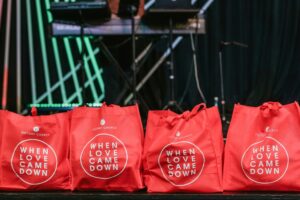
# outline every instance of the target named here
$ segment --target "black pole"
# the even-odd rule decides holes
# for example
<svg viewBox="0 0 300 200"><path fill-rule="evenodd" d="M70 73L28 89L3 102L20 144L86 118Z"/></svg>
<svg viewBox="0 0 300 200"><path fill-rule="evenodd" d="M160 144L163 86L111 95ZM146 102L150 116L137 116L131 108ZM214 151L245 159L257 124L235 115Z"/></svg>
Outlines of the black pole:
<svg viewBox="0 0 300 200"><path fill-rule="evenodd" d="M133 103L137 103L137 99L136 82L137 71L136 54L136 42L135 23L134 12L135 14L135 8L132 4L131 9L131 18L132 34L131 33L132 39L132 64L133 78L132 82L133 92Z"/></svg>
<svg viewBox="0 0 300 200"><path fill-rule="evenodd" d="M219 54L219 65L220 77L220 81L221 97L221 111L222 121L225 122L226 120L225 110L225 106L226 102L225 102L224 85L224 80L223 75L224 77L223 70L223 58L222 49L222 45L220 45Z"/></svg>
<svg viewBox="0 0 300 200"><path fill-rule="evenodd" d="M172 104L175 99L175 89L174 80L175 76L174 71L174 51L172 43L173 43L173 21L171 16L169 19L169 40L170 56L169 71L170 69L169 75L170 93L171 103L172 101Z"/></svg>
<svg viewBox="0 0 300 200"><path fill-rule="evenodd" d="M223 50L225 46L236 46L244 48L248 48L248 45L240 42L234 41L221 41L219 45L219 62L220 80L221 100L221 110L222 120L225 124L226 120L226 101L225 96L224 81L223 64Z"/></svg>
<svg viewBox="0 0 300 200"><path fill-rule="evenodd" d="M173 108L180 112L182 112L182 110L175 98L175 74L174 61L174 57L173 38L173 20L171 16L169 19L169 46L170 52L169 71L169 87L170 97L169 101L165 107L163 109L169 108Z"/></svg>

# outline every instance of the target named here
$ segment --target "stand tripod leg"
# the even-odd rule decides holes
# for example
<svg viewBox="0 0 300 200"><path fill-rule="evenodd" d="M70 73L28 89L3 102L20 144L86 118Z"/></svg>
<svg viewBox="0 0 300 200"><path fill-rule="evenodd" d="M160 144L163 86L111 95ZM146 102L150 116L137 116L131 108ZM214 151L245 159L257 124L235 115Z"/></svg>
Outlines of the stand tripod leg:
<svg viewBox="0 0 300 200"><path fill-rule="evenodd" d="M151 77L156 71L165 61L170 55L170 49L168 48L164 53L158 60L144 77L137 85L136 87L136 91L139 91ZM180 43L183 39L183 37L182 36L178 36L174 41L172 44L173 48L175 49ZM126 104L133 98L133 94L129 94L125 100L125 104Z"/></svg>
<svg viewBox="0 0 300 200"><path fill-rule="evenodd" d="M113 67L115 67L115 68L117 72L124 81L125 83L125 87L127 87L129 91L132 87L131 80L127 77L126 73L122 70L122 68L118 62L111 53L106 45L100 40L99 43L99 47L101 50L101 51ZM148 106L139 93L136 93L138 97L141 102L141 103L145 108L149 110L149 108ZM126 105L130 102L125 102L125 106Z"/></svg>
<svg viewBox="0 0 300 200"><path fill-rule="evenodd" d="M138 74L142 67L149 57L150 54L154 48L152 41L139 55L135 60L136 62L136 74ZM116 103L119 104L120 104L124 97L128 91L128 88L124 87L122 91L121 91L116 99ZM133 67L133 63L131 67L132 69ZM138 92L136 86L136 92Z"/></svg>

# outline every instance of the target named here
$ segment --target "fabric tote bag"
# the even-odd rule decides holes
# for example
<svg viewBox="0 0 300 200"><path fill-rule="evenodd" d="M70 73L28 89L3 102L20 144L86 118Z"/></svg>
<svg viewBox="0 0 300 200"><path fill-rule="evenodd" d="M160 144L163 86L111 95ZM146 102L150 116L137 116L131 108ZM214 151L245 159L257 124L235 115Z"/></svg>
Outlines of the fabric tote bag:
<svg viewBox="0 0 300 200"><path fill-rule="evenodd" d="M286 105L282 105L277 102L268 102L258 107L252 107L240 105L235 105L225 147L224 180L224 190L231 191L300 191L300 186L299 178L300 176L300 145L300 127L299 106L296 102Z"/></svg>
<svg viewBox="0 0 300 200"><path fill-rule="evenodd" d="M221 123L219 113L217 107L207 108L203 103L194 107L192 111L187 111L179 115L170 111L150 111L148 117L143 159L145 183L149 192L222 192L222 164L223 142Z"/></svg>
<svg viewBox="0 0 300 200"><path fill-rule="evenodd" d="M101 108L95 108L83 107L77 108L72 111L71 128L71 140L70 159L72 170L72 190L91 190L114 191L125 191L129 192L144 188L141 173L141 162L143 142L144 137L143 130L137 105L125 107L121 107L114 105L109 105L104 104Z"/></svg>
<svg viewBox="0 0 300 200"><path fill-rule="evenodd" d="M46 116L24 116L8 111L4 111L2 115L0 128L2 125L1 138L1 147L0 158L1 162L0 187L1 190L26 190L30 191L39 190L70 190L70 171L68 159L69 141L69 117L68 113L55 114Z"/></svg>

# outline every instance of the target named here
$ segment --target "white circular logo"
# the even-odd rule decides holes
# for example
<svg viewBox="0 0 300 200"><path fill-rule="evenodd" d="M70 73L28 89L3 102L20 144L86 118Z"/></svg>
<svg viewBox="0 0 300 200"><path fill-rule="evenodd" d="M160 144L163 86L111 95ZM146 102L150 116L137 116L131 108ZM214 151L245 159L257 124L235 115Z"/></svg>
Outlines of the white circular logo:
<svg viewBox="0 0 300 200"><path fill-rule="evenodd" d="M36 139L28 139L22 141L18 143L14 149L13 153L11 157L11 166L13 171L18 178L25 183L29 185L39 185L47 182L55 175L57 168L58 162L56 153L53 147L43 141Z"/></svg>
<svg viewBox="0 0 300 200"><path fill-rule="evenodd" d="M33 131L36 133L39 132L40 128L38 126L34 126L36 127L33 127Z"/></svg>
<svg viewBox="0 0 300 200"><path fill-rule="evenodd" d="M195 182L200 176L203 170L205 163L205 158L203 153L199 147L192 143L187 141L179 141L181 142L176 142L168 144L164 146L159 155L158 160L158 164L163 175L166 180L170 183L175 186L186 186L191 184Z"/></svg>
<svg viewBox="0 0 300 200"><path fill-rule="evenodd" d="M105 125L106 121L103 119L100 120L100 125L103 126Z"/></svg>
<svg viewBox="0 0 300 200"><path fill-rule="evenodd" d="M287 171L289 164L289 156L287 151L285 147L277 140L271 137L266 137L261 141L257 142L249 146L243 154L241 160L241 167L246 177L250 180L256 183L261 184L271 184L276 182L283 178Z"/></svg>
<svg viewBox="0 0 300 200"><path fill-rule="evenodd" d="M128 155L127 150L123 142L119 139L113 135L109 134L98 134L89 141L86 144L83 148L80 157L80 163L82 168L86 174L94 178L101 179L110 179L118 176L123 173L127 165L128 159Z"/></svg>

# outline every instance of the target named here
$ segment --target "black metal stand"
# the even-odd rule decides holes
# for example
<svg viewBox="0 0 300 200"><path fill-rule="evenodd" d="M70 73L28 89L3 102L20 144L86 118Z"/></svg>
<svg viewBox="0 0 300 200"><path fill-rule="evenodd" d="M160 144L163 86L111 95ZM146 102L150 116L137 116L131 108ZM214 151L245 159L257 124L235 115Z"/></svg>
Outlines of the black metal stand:
<svg viewBox="0 0 300 200"><path fill-rule="evenodd" d="M221 98L221 116L222 122L225 122L226 121L225 108L225 103L224 86L223 69L223 63L222 58L223 60L222 46L220 46L219 53L219 64L220 78L220 82Z"/></svg>
<svg viewBox="0 0 300 200"><path fill-rule="evenodd" d="M132 83L133 101L134 104L137 103L137 99L136 82L137 71L136 54L136 41L135 24L135 17L134 19L135 13L135 7L133 6L131 6L131 18L132 34L131 33L132 41L132 63L133 79Z"/></svg>
<svg viewBox="0 0 300 200"><path fill-rule="evenodd" d="M136 73L135 77L137 77L137 75L141 69L144 65L146 61L147 61L153 50L157 44L153 45L153 42L152 42L137 56L136 57L138 58L136 58L134 63L132 63L131 68L132 70L134 66L133 66L134 64L136 69ZM119 104L121 103L125 95L127 94L128 88L124 87L122 91L121 91L116 99L116 103ZM135 90L136 94L138 93L137 86L138 85L136 81L136 85ZM139 97L139 95L137 95L138 101L142 101L141 100ZM132 81L132 77L130 80Z"/></svg>
<svg viewBox="0 0 300 200"><path fill-rule="evenodd" d="M225 109L226 105L225 97L224 86L224 82L223 65L223 48L226 46L237 46L243 48L248 48L248 45L246 44L235 41L231 41L227 42L222 41L220 42L219 51L219 63L220 77L220 81L221 99L221 118L223 123L225 123L229 124L229 121L226 121L226 113Z"/></svg>
<svg viewBox="0 0 300 200"><path fill-rule="evenodd" d="M111 53L108 48L103 42L104 41L99 40L98 43L100 48L102 52L109 62L117 71L117 72L124 81L125 83L126 89L127 87L129 91L130 90L133 88L131 81L131 79L129 79L124 71L123 71L121 66ZM148 105L146 103L138 92L136 92L136 95L140 101L141 105L142 105L147 109L149 109Z"/></svg>
<svg viewBox="0 0 300 200"><path fill-rule="evenodd" d="M162 109L172 108L175 109L180 112L182 112L182 110L175 98L175 73L174 62L174 58L173 39L173 21L172 17L169 17L169 41L170 57L170 61L168 62L169 66L169 85L170 99L166 106Z"/></svg>

